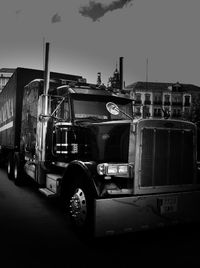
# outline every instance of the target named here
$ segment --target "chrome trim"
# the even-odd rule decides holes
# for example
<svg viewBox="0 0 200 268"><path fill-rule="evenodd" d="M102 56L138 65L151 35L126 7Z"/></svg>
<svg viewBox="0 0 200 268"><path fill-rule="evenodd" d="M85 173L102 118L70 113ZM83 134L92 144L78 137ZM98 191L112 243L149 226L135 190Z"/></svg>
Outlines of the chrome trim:
<svg viewBox="0 0 200 268"><path fill-rule="evenodd" d="M57 126L72 126L72 123L70 122L58 122L54 125Z"/></svg>
<svg viewBox="0 0 200 268"><path fill-rule="evenodd" d="M70 144L66 143L61 144L63 143L59 144L56 144L56 146L68 146Z"/></svg>
<svg viewBox="0 0 200 268"><path fill-rule="evenodd" d="M64 162L52 162L53 165L60 167L66 168L69 164Z"/></svg>

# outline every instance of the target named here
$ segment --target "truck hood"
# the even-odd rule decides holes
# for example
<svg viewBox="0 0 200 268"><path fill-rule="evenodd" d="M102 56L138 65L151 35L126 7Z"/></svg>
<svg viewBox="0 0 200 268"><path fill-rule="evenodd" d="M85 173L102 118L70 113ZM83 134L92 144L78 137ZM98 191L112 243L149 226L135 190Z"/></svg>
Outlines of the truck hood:
<svg viewBox="0 0 200 268"><path fill-rule="evenodd" d="M86 132L88 133L87 138L87 142L89 146L89 150L92 157L94 161L101 162L128 162L129 143L130 127L131 122L127 120L123 121L113 121L97 123L88 123L85 125L88 131Z"/></svg>

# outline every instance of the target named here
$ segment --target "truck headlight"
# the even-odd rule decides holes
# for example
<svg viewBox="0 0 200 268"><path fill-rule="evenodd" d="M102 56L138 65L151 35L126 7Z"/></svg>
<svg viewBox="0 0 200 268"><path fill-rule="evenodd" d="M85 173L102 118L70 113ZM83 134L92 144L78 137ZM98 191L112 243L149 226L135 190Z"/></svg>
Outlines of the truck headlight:
<svg viewBox="0 0 200 268"><path fill-rule="evenodd" d="M117 166L115 165L108 165L107 168L107 173L106 171L107 174L105 175L116 175L118 171Z"/></svg>
<svg viewBox="0 0 200 268"><path fill-rule="evenodd" d="M128 174L129 168L128 170L128 165L119 165L118 168L118 173L121 174Z"/></svg>
<svg viewBox="0 0 200 268"><path fill-rule="evenodd" d="M113 164L103 163L98 165L97 166L97 173L100 175L116 176L129 177L130 172L131 168L132 167L128 164Z"/></svg>

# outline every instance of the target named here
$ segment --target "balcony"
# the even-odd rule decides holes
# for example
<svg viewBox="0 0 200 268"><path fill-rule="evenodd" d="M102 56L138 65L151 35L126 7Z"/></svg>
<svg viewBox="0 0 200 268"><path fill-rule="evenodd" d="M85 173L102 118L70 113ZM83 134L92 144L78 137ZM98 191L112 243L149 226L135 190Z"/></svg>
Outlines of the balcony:
<svg viewBox="0 0 200 268"><path fill-rule="evenodd" d="M183 106L183 103L181 102L172 102L172 106Z"/></svg>
<svg viewBox="0 0 200 268"><path fill-rule="evenodd" d="M162 101L153 101L153 104L156 105L162 105Z"/></svg>
<svg viewBox="0 0 200 268"><path fill-rule="evenodd" d="M135 104L137 105L141 105L142 103L142 101L140 100L135 100Z"/></svg>
<svg viewBox="0 0 200 268"><path fill-rule="evenodd" d="M192 105L188 102L185 102L184 105L186 107L190 107Z"/></svg>
<svg viewBox="0 0 200 268"><path fill-rule="evenodd" d="M172 118L174 118L178 119L182 117L182 115L180 114L172 114Z"/></svg>
<svg viewBox="0 0 200 268"><path fill-rule="evenodd" d="M139 117L143 114L140 112L135 112L135 116L139 116Z"/></svg>
<svg viewBox="0 0 200 268"><path fill-rule="evenodd" d="M149 100L145 100L144 103L144 105L151 105L151 101Z"/></svg>
<svg viewBox="0 0 200 268"><path fill-rule="evenodd" d="M171 104L171 102L169 101L164 101L164 106L170 106Z"/></svg>
<svg viewBox="0 0 200 268"><path fill-rule="evenodd" d="M162 116L162 114L160 113L155 113L154 112L153 117L157 118L161 118Z"/></svg>

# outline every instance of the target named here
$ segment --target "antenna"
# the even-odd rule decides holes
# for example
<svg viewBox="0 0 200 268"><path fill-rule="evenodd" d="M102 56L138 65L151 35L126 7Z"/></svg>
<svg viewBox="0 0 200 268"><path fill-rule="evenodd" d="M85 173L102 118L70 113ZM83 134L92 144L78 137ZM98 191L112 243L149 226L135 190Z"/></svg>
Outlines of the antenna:
<svg viewBox="0 0 200 268"><path fill-rule="evenodd" d="M146 89L148 89L148 56L146 59Z"/></svg>

